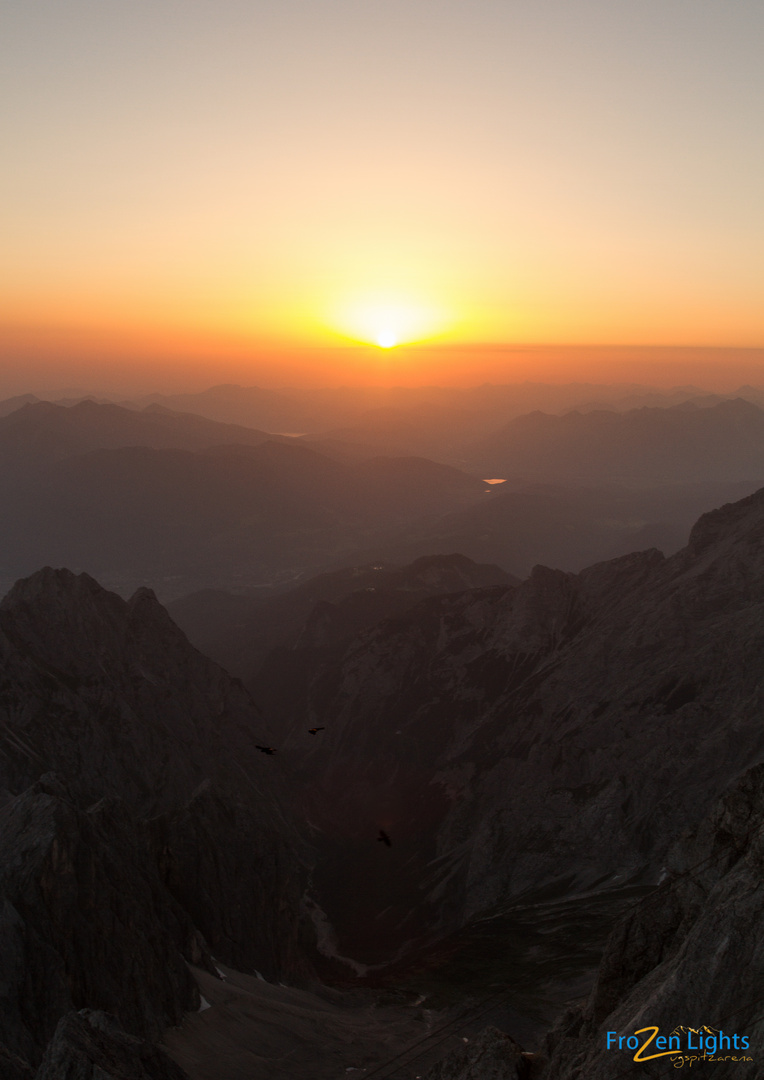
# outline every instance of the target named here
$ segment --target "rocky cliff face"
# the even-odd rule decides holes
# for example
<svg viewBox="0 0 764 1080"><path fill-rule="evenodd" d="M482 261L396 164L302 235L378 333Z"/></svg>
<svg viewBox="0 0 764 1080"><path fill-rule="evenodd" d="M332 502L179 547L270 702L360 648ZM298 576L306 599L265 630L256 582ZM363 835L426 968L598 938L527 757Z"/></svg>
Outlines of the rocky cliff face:
<svg viewBox="0 0 764 1080"><path fill-rule="evenodd" d="M158 813L187 799L204 779L229 783L244 763L256 762L255 744L268 733L247 691L190 646L150 591L142 588L127 602L101 588L91 577L49 568L17 583L0 604L0 668L2 675L3 756L0 765L0 785L15 795L47 769L56 770L81 799L94 801L107 792L117 794L143 813ZM247 781L234 780L237 790Z"/></svg>
<svg viewBox="0 0 764 1080"><path fill-rule="evenodd" d="M157 1047L126 1033L112 1016L96 1010L82 1010L76 1013L70 1013L62 1018L34 1080L187 1080L186 1074Z"/></svg>
<svg viewBox="0 0 764 1080"><path fill-rule="evenodd" d="M350 949L361 959L379 959L377 944L402 945L422 930L409 917L414 909L430 928L455 925L542 887L579 892L601 883L657 877L670 844L685 828L694 826L721 790L744 769L764 756L764 732L759 724L764 695L759 672L764 636L764 492L700 518L687 548L669 560L652 550L597 565L576 576L539 567L522 586L479 590L432 600L359 636L338 665L328 667L310 688L310 713L298 725L326 725L321 742L311 745L300 768L309 816L326 851L324 876L316 879L317 892ZM361 922L389 908L375 924L375 942L364 936ZM373 842L381 826L394 841L385 852ZM360 898L351 910L343 897L353 888Z"/></svg>
<svg viewBox="0 0 764 1080"><path fill-rule="evenodd" d="M244 688L195 651L146 589L127 602L103 590L90 577L47 569L16 585L0 607L0 750L0 775L5 804L0 812L0 900L4 930L0 942L0 1041L9 1060L36 1067L61 1015L88 1007L113 1014L131 1036L152 1040L200 1002L187 962L215 971L210 952L243 969L292 980L311 976L299 946L298 911L305 846L289 817L277 763L258 752L257 743L268 737L262 720Z"/></svg>
<svg viewBox="0 0 764 1080"><path fill-rule="evenodd" d="M288 746L290 754L300 754L300 743L284 742L295 716L306 712L306 690L320 668L339 662L355 635L387 618L399 616L426 598L487 586L520 582L495 566L478 564L458 554L423 557L404 567L377 566L350 569L320 576L263 606L245 627L237 627L239 656L246 647L250 665L247 683L277 732L281 745ZM237 653L229 647L224 652L234 658ZM269 647L258 649L258 639Z"/></svg>
<svg viewBox="0 0 764 1080"><path fill-rule="evenodd" d="M673 847L667 859L667 875L662 885L628 913L611 934L592 994L585 1006L567 1014L547 1042L551 1060L544 1080L610 1080L614 1076L665 1076L668 1067L692 1067L693 1052L687 1048L686 1029L694 1029L695 1065L701 1050L698 1036L724 1032L729 1042L711 1044L713 1060L702 1061L703 1076L735 1075L750 1080L762 1076L762 1047L764 1043L764 890L764 765L747 771L723 796L695 832ZM634 1049L607 1048L607 1032L626 1037L647 1026L657 1026L664 1037L680 1030L682 1054L667 1055L645 1064L633 1062ZM748 1039L749 1051L743 1050L742 1038ZM645 1053L656 1053L655 1043Z"/></svg>
<svg viewBox="0 0 764 1080"><path fill-rule="evenodd" d="M0 1000L0 1042L23 1058L35 1062L64 1012L89 1004L116 1014L128 1029L156 1039L169 1024L179 1024L184 1010L199 1009L199 994L184 960L212 966L205 944L188 917L163 887L155 866L146 857L134 824L118 801L105 799L86 811L77 809L63 786L49 774L2 810L0 821L0 888L3 929L0 947L0 968L3 978Z"/></svg>
<svg viewBox="0 0 764 1080"><path fill-rule="evenodd" d="M465 1049L446 1058L426 1075L425 1080L493 1080L494 1076L530 1076L550 1080L607 1080L667 1076L679 1068L695 1069L710 1077L734 1076L755 1080L762 1075L762 1046L764 1042L764 886L764 764L747 771L727 789L697 829L677 841L667 856L665 877L657 889L627 910L610 935L592 992L585 1003L568 1011L545 1040L545 1053L524 1056L505 1034L488 1028Z"/></svg>

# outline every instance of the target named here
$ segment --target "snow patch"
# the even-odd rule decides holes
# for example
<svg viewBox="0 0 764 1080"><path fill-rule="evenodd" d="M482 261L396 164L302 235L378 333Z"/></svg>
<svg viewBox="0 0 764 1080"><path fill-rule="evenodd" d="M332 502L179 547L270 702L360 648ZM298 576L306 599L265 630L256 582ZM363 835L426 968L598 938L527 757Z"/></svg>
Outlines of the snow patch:
<svg viewBox="0 0 764 1080"><path fill-rule="evenodd" d="M368 965L338 954L338 941L336 933L325 912L307 894L303 898L303 904L314 926L316 934L316 944L319 952L325 957L337 960L353 969L359 977L366 975L370 969Z"/></svg>
<svg viewBox="0 0 764 1080"><path fill-rule="evenodd" d="M198 1012L201 1012L212 1007L210 1003L201 995L201 1003Z"/></svg>

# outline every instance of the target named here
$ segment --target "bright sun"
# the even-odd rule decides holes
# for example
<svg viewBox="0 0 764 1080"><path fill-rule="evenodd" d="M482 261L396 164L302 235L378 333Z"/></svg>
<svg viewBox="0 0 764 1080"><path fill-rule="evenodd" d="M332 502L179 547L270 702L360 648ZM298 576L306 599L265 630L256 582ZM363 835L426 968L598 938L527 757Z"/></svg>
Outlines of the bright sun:
<svg viewBox="0 0 764 1080"><path fill-rule="evenodd" d="M356 340L374 344L382 349L391 349L397 346L423 340L442 332L446 319L429 304L396 296L371 296L367 295L349 299L337 309L332 321L341 332Z"/></svg>
<svg viewBox="0 0 764 1080"><path fill-rule="evenodd" d="M397 335L392 331L382 331L377 334L376 343L380 348L388 349L398 345L398 340Z"/></svg>

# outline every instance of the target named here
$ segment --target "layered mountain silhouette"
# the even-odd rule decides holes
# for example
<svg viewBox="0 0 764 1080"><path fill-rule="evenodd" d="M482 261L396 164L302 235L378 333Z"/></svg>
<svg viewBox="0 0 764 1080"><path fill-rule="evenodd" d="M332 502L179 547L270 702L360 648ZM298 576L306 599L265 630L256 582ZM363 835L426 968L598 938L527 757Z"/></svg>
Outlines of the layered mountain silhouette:
<svg viewBox="0 0 764 1080"><path fill-rule="evenodd" d="M478 562L498 563L520 577L525 578L538 563L572 571L640 549L654 547L670 555L686 544L692 525L702 513L721 504L744 497L758 488L758 481L731 481L664 484L526 484L514 490L511 484L497 485L491 498L449 514L433 522L425 521L403 529L366 554L403 563L423 550L445 553L458 550Z"/></svg>
<svg viewBox="0 0 764 1080"><path fill-rule="evenodd" d="M140 407L155 403L172 410L199 414L215 420L274 431L324 433L341 429L352 442L364 442L364 433L371 428L375 438L385 438L385 428L401 425L408 429L403 436L409 438L414 425L423 422L435 436L439 427L447 443L457 432L464 438L474 437L475 423L482 423L485 430L496 429L516 417L538 410L548 413L608 409L620 412L645 407L665 408L691 401L705 407L736 396L763 406L764 394L760 388L742 386L733 395L714 395L692 385L665 390L642 385L573 383L553 384L528 383L463 387L422 386L410 387L330 387L319 389L246 387L233 384L218 385L197 393L169 395L152 394L130 404ZM384 453L412 453L394 448L389 441Z"/></svg>

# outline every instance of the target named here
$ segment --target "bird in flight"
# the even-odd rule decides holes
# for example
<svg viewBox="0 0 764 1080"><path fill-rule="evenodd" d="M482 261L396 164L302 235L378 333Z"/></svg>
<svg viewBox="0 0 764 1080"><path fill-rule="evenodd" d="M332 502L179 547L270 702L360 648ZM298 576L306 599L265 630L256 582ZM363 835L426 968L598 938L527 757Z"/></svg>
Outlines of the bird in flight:
<svg viewBox="0 0 764 1080"><path fill-rule="evenodd" d="M380 829L377 839L378 842L383 842L386 846L391 847L392 845L391 841L388 835L384 830Z"/></svg>
<svg viewBox="0 0 764 1080"><path fill-rule="evenodd" d="M256 749L257 749L266 754L272 755L276 752L276 748L256 745Z"/></svg>
<svg viewBox="0 0 764 1080"><path fill-rule="evenodd" d="M308 729L308 732L313 735L317 734L320 730L321 731L325 730L325 727L313 727L315 728Z"/></svg>

